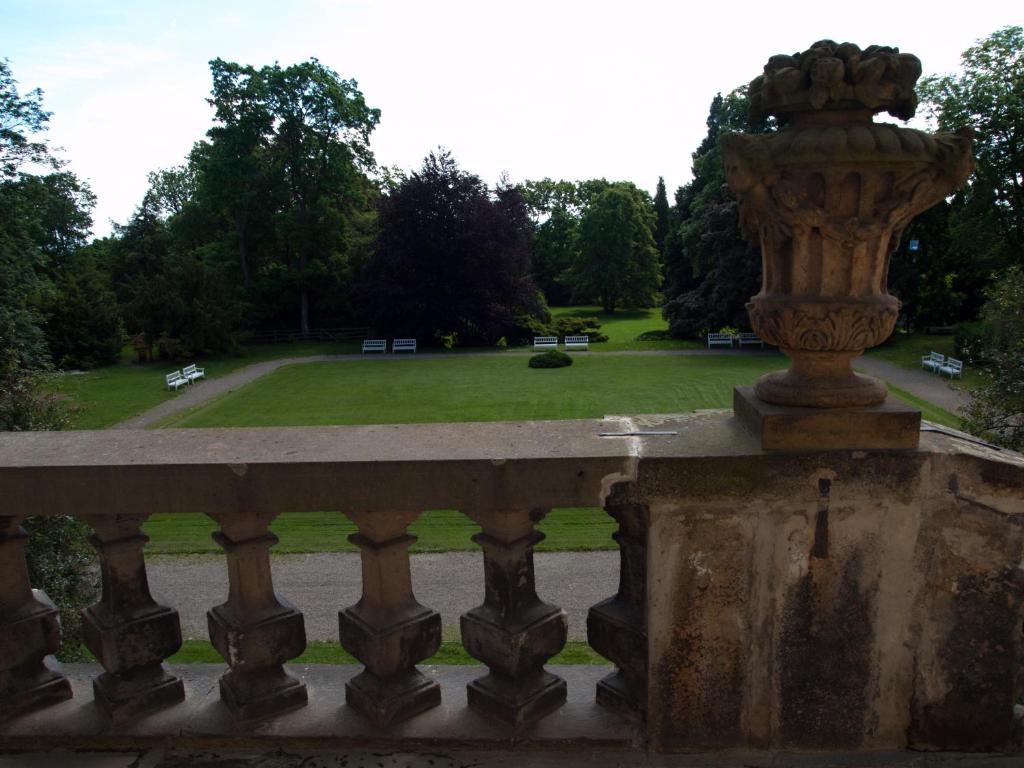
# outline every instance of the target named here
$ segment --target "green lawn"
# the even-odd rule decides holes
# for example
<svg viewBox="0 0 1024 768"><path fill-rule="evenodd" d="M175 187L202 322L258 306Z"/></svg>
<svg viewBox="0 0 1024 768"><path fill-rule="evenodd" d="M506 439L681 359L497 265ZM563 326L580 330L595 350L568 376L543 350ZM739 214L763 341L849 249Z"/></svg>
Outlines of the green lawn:
<svg viewBox="0 0 1024 768"><path fill-rule="evenodd" d="M360 663L337 643L322 641L312 641L307 644L306 651L290 663L295 664L356 664ZM207 640L185 640L179 652L166 659L171 664L206 663L223 663L223 659ZM579 665L610 665L609 661L598 655L587 643L579 641L569 641L562 651L550 660L548 664ZM481 665L479 661L470 656L458 641L444 641L435 656L421 663L443 665Z"/></svg>
<svg viewBox="0 0 1024 768"><path fill-rule="evenodd" d="M568 307L553 307L551 311L554 318L572 316L597 317L601 324L601 332L609 337L608 342L596 343L590 348L595 351L613 351L630 350L703 348L704 344L700 341L673 339L667 336L668 323L661 317L661 308L653 308L630 310L617 310L612 313L606 313L598 306L572 306Z"/></svg>
<svg viewBox="0 0 1024 768"><path fill-rule="evenodd" d="M409 358L309 364L282 367L262 379L167 425L187 427L226 427L594 418L610 414L666 413L730 407L733 386L752 383L760 374L786 366L786 359L777 355L723 356L606 356L583 353L574 355L574 366L558 369L530 369L524 356L456 356L444 359Z"/></svg>
<svg viewBox="0 0 1024 768"><path fill-rule="evenodd" d="M963 429L962 420L954 414L902 389L889 384L890 393L922 411L922 418L926 420L959 430Z"/></svg>
<svg viewBox="0 0 1024 768"><path fill-rule="evenodd" d="M131 362L133 355L129 347L125 349L122 361L118 364L83 373L58 375L52 386L53 390L66 398L80 410L73 423L74 429L103 429L136 415L180 394L185 390L175 392L166 390L164 375L180 367L179 363L161 362L140 365ZM340 342L336 343L308 343L255 345L243 349L240 353L206 358L195 361L205 370L207 378L216 378L253 363L283 357L349 353L358 351L358 342Z"/></svg>
<svg viewBox="0 0 1024 768"><path fill-rule="evenodd" d="M348 551L353 552L358 550L346 537L356 530L354 525L340 513L332 512L287 513L278 517L271 527L280 540L273 550L275 554ZM554 509L538 527L548 537L536 546L538 551L586 551L618 548L611 537L616 528L615 521L602 510L594 508ZM151 555L222 553L221 549L210 536L218 527L209 517L196 513L154 515L146 522L144 531L152 539L145 550ZM419 539L412 547L412 552L476 551L480 548L469 538L481 529L468 518L456 510L438 510L424 513L408 530Z"/></svg>

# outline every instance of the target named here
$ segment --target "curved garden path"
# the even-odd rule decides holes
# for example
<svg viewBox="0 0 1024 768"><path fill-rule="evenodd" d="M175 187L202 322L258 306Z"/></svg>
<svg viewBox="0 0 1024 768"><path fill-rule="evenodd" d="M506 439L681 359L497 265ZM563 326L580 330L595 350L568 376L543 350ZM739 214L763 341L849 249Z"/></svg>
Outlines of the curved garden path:
<svg viewBox="0 0 1024 768"><path fill-rule="evenodd" d="M202 405L214 399L244 386L284 366L298 364L372 359L387 361L398 359L396 355L373 355L346 354L342 355L320 355L281 358L252 364L216 379L204 380L155 407L110 427L114 429L140 429L152 427L169 417ZM943 408L957 415L970 398L965 391L952 388L947 381L933 374L908 369L876 359L863 356L855 361L855 366L867 373L881 378L906 391ZM774 355L779 353L738 350L719 350L688 349L684 350L637 350L598 352L589 354L631 356L688 355L699 356L732 355ZM491 356L526 355L528 351L514 352L480 352L471 354ZM417 359L455 357L451 353L417 353Z"/></svg>

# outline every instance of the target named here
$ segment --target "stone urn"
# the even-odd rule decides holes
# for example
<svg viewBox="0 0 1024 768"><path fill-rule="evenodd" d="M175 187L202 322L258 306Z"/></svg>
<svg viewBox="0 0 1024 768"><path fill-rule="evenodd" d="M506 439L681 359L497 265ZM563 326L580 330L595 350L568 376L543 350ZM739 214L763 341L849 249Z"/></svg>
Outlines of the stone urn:
<svg viewBox="0 0 1024 768"><path fill-rule="evenodd" d="M916 111L915 83L921 72L921 61L894 48L819 41L805 52L771 57L763 73L749 85L750 120L753 126L773 115L780 131L755 134L727 134L721 138L721 151L729 185L740 201L742 226L749 239L760 244L763 261L763 288L747 305L753 331L792 358L790 369L761 376L755 387L757 398L774 405L831 408L878 405L886 399L886 387L882 381L854 373L850 363L864 351L885 341L895 328L900 304L887 290L888 260L912 218L943 199L965 182L973 167L970 135L933 134L872 120L881 111L905 120Z"/></svg>

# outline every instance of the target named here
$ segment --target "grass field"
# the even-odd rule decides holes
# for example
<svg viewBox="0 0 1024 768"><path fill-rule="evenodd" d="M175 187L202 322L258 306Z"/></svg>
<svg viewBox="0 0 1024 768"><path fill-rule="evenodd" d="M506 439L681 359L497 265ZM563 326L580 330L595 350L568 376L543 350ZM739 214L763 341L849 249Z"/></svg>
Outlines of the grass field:
<svg viewBox="0 0 1024 768"><path fill-rule="evenodd" d="M182 366L172 362L161 362L138 365L132 362L133 353L126 347L121 363L82 373L63 374L57 377L52 385L53 391L67 398L79 411L73 423L74 429L103 429L136 415L180 394L166 389L164 385L164 375ZM358 352L358 342L341 342L337 343L305 343L248 346L236 354L229 354L198 360L199 366L205 369L207 378L216 378L253 363L284 357Z"/></svg>
<svg viewBox="0 0 1024 768"><path fill-rule="evenodd" d="M611 414L663 413L730 407L733 386L752 383L761 373L786 366L786 359L776 355L718 356L607 356L584 353L574 356L575 363L569 368L539 370L529 368L523 356L460 356L443 359L402 358L286 366L250 385L163 426L219 427L440 422L593 418Z"/></svg>
<svg viewBox="0 0 1024 768"><path fill-rule="evenodd" d="M305 653L288 663L293 664L360 664L337 643L321 641L308 642ZM204 663L223 663L223 659L207 640L185 640L180 650L166 660L173 664ZM548 664L579 665L610 665L609 661L598 655L587 643L579 641L569 641L559 654L551 658ZM478 665L482 663L469 655L458 641L444 641L436 655L421 663L444 665Z"/></svg>
<svg viewBox="0 0 1024 768"><path fill-rule="evenodd" d="M704 344L700 341L673 339L667 336L668 323L661 317L661 308L653 308L630 310L618 310L613 313L607 313L597 306L573 306L550 309L554 318L574 316L589 317L597 317L601 324L601 332L609 337L607 342L593 344L591 348L595 351L606 351L703 348Z"/></svg>
<svg viewBox="0 0 1024 768"><path fill-rule="evenodd" d="M276 519L271 528L281 541L272 550L275 554L325 552L354 552L358 550L346 537L357 529L341 513L331 512L313 513L286 513ZM548 537L536 546L537 551L575 551L608 550L617 548L611 537L616 528L614 521L603 510L594 508L555 509L537 526ZM145 550L151 555L222 553L223 549L210 538L218 526L208 517L200 513L154 515L145 523L144 531L152 539ZM469 538L481 529L468 518L454 509L425 512L408 530L419 538L410 551L415 552L476 551L480 548Z"/></svg>

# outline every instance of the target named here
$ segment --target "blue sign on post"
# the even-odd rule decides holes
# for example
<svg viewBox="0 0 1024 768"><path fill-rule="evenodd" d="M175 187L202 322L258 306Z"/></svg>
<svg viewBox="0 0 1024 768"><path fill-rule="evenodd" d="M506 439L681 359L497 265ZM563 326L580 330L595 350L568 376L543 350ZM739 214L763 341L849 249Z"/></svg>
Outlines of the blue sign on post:
<svg viewBox="0 0 1024 768"><path fill-rule="evenodd" d="M913 239L908 242L908 252L917 252L919 249L920 243L918 239Z"/></svg>

